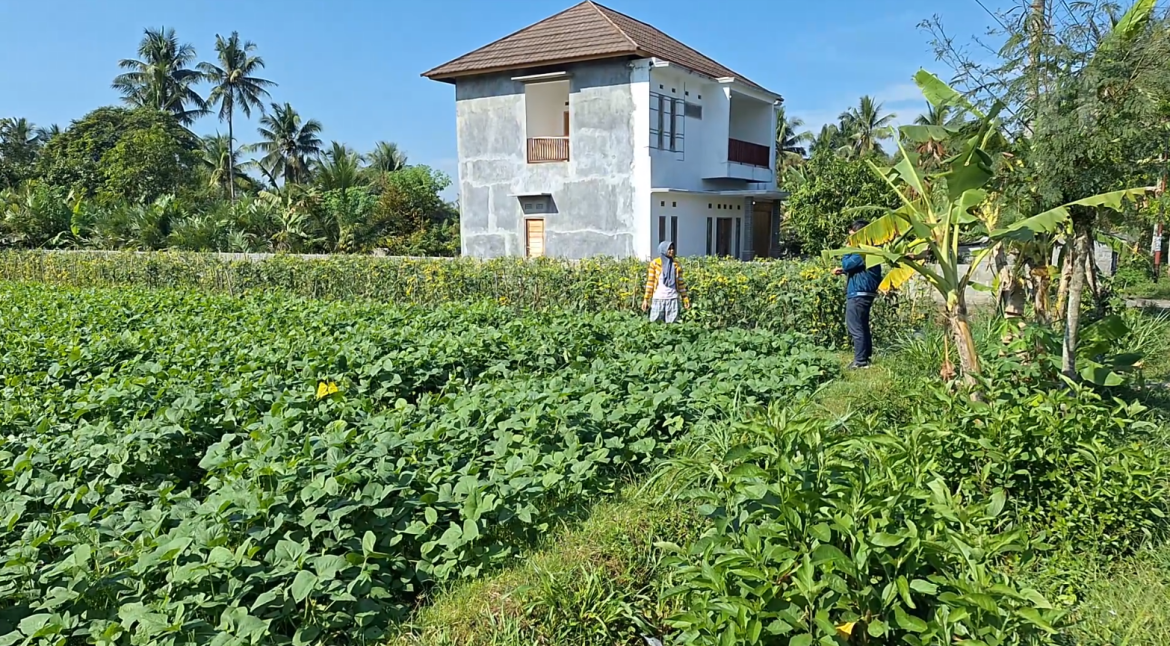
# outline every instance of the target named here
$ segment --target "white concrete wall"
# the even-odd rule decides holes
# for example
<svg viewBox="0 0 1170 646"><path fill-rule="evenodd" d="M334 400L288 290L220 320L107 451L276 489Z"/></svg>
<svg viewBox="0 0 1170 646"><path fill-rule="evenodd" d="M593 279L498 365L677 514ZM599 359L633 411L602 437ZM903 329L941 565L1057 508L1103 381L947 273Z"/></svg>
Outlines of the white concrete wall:
<svg viewBox="0 0 1170 646"><path fill-rule="evenodd" d="M678 256L706 256L707 240L707 218L731 218L740 220L740 246L741 250L746 234L746 224L744 207L746 200L739 197L674 193L654 193L651 207L651 221L654 249L659 243L659 216L667 216L666 233L670 238L670 217L678 217L678 239L674 240ZM715 249L714 221L712 227L712 254ZM733 223L731 247L734 254L734 227Z"/></svg>
<svg viewBox="0 0 1170 646"><path fill-rule="evenodd" d="M631 171L633 190L634 254L641 259L649 259L657 252L656 221L651 218L651 195L653 167L649 149L650 141L650 104L651 72L649 59L636 61L631 65L630 90L633 102L633 143Z"/></svg>
<svg viewBox="0 0 1170 646"><path fill-rule="evenodd" d="M527 116L525 108L526 87L511 78L522 75L522 71L458 79L456 86L462 248L464 255L475 257L524 256L524 215L518 195L551 194L554 212L545 214L545 254L572 259L594 256L649 256L648 189L635 186L648 174L636 158L635 142L644 130L637 116L635 90L646 86L636 65L619 60L566 66L570 79L570 162L527 164L526 155Z"/></svg>
<svg viewBox="0 0 1170 646"><path fill-rule="evenodd" d="M652 163L652 184L654 188L668 188L686 190L704 190L703 180L704 162L712 149L711 132L721 132L718 114L711 116L707 103L710 96L722 93L714 82L706 82L700 77L669 67L658 67L650 70L649 92L659 93L703 106L703 114L701 119L683 117L677 121L682 124L683 150L678 152L654 148L649 138L649 128L655 128L657 124L650 124L648 114L647 147ZM726 156L726 141L723 145Z"/></svg>

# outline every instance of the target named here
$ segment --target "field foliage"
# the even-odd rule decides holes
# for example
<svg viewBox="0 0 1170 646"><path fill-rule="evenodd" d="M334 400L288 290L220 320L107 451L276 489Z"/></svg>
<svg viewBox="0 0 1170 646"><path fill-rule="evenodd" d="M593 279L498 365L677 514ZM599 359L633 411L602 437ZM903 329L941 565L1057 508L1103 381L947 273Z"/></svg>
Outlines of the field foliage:
<svg viewBox="0 0 1170 646"><path fill-rule="evenodd" d="M687 428L725 418L737 406L798 398L829 377L836 362L798 336L755 330L652 326L624 313L517 313L501 306L413 309L374 304L298 300L279 295L231 296L169 290L73 290L6 283L0 289L0 527L0 644L348 643L377 641L435 584L472 577L503 564L631 473L646 471Z"/></svg>

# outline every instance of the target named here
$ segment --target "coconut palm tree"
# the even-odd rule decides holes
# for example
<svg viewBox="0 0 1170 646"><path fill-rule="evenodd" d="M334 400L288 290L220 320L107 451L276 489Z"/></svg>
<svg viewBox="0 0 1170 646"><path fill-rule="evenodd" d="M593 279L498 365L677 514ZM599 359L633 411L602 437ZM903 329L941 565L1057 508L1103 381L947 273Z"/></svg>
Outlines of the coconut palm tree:
<svg viewBox="0 0 1170 646"><path fill-rule="evenodd" d="M798 117L788 118L782 107L777 114L776 134L777 166L777 174L782 174L789 168L803 163L807 153L806 143L813 141L813 136L810 132L801 130L804 125L804 121Z"/></svg>
<svg viewBox="0 0 1170 646"><path fill-rule="evenodd" d="M915 125L946 127L953 125L956 120L953 109L949 105L935 106L928 102L926 112L918 116L914 121ZM933 139L917 144L916 151L922 159L929 160L932 165L940 162L945 158L949 141Z"/></svg>
<svg viewBox="0 0 1170 646"><path fill-rule="evenodd" d="M43 143L37 134L36 127L25 118L0 118L0 172L0 186L10 183L15 184L30 176L31 168Z"/></svg>
<svg viewBox="0 0 1170 646"><path fill-rule="evenodd" d="M848 149L848 140L840 124L830 124L823 125L819 133L811 138L809 148L810 153L814 155L826 152L831 152L835 154L841 154Z"/></svg>
<svg viewBox="0 0 1170 646"><path fill-rule="evenodd" d="M147 28L137 50L141 60L125 59L119 62L119 67L128 71L114 78L112 87L122 93L124 102L135 107L150 107L171 113L185 126L189 126L198 118L208 113L207 103L193 87L203 80L202 72L188 67L197 56L193 45L179 42L173 29L160 28L156 30Z"/></svg>
<svg viewBox="0 0 1170 646"><path fill-rule="evenodd" d="M239 159L239 151L236 150L228 136L217 133L202 138L201 160L207 173L207 178L210 186L219 188L228 194L234 194L234 189L240 179L246 177Z"/></svg>
<svg viewBox="0 0 1170 646"><path fill-rule="evenodd" d="M868 156L875 153L885 154L878 141L892 135L891 121L897 116L892 113L882 115L883 106L870 96L862 96L857 106L849 109L840 115L842 129L849 137L853 152L861 156Z"/></svg>
<svg viewBox="0 0 1170 646"><path fill-rule="evenodd" d="M62 131L58 124L51 124L50 126L37 128L36 133L37 138L42 145L46 144L54 137L59 135Z"/></svg>
<svg viewBox="0 0 1170 646"><path fill-rule="evenodd" d="M214 85L208 98L208 105L219 105L218 115L221 121L226 121L228 128L228 143L234 160L235 143L233 121L234 113L237 108L247 117L251 117L253 109L264 111L263 99L270 96L266 88L276 86L275 82L254 76L265 64L262 58L253 54L256 48L255 42L241 41L238 32L233 31L227 39L217 34L215 47L219 65L206 62L199 64L198 68L206 80ZM235 201L234 165L229 164L227 182L231 201Z"/></svg>
<svg viewBox="0 0 1170 646"><path fill-rule="evenodd" d="M328 190L353 188L362 183L361 156L349 147L333 140L330 148L323 153L320 160L316 165L316 181L321 189Z"/></svg>
<svg viewBox="0 0 1170 646"><path fill-rule="evenodd" d="M37 127L26 118L5 118L0 120L0 143L7 149L13 151L25 151L34 152L40 142Z"/></svg>
<svg viewBox="0 0 1170 646"><path fill-rule="evenodd" d="M407 155L393 142L380 141L375 144L374 149L369 153L365 157L371 171L381 173L399 171L407 166Z"/></svg>
<svg viewBox="0 0 1170 646"><path fill-rule="evenodd" d="M309 177L310 161L316 159L322 151L322 142L319 136L323 128L315 119L304 120L289 103L280 104L272 103L270 112L261 118L258 131L263 141L253 145L253 149L265 153L260 163L268 177L275 183L276 178L282 178L285 183L298 183L306 181Z"/></svg>

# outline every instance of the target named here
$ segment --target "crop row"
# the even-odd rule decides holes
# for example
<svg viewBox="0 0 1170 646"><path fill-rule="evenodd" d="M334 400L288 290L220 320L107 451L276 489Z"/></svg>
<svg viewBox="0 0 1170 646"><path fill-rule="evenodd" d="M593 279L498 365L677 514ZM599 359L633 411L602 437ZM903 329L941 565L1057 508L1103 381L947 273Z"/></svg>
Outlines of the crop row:
<svg viewBox="0 0 1170 646"><path fill-rule="evenodd" d="M639 260L593 259L578 261L503 259L484 261L472 259L420 259L337 256L318 258L278 256L265 260L226 260L214 254L180 253L147 253L23 252L0 252L0 278L81 287L124 286L159 287L190 287L230 293L277 290L309 298L370 299L403 305L433 306L487 301L523 312L551 309L596 313L637 311L642 297L645 267ZM694 303L687 319L715 327L763 328L778 332L800 331L822 346L839 346L849 341L843 323L844 283L824 263L796 261L745 262L711 258L689 258L683 260ZM874 312L874 330L880 336L921 315L908 300L890 296L879 301Z"/></svg>
<svg viewBox="0 0 1170 646"><path fill-rule="evenodd" d="M239 298L168 290L48 291L42 286L0 284L0 407L0 636L0 643L238 643L250 642L341 643L376 640L434 584L479 574L537 541L555 521L609 490L624 474L647 467L688 426L722 418L739 404L795 398L825 380L833 361L798 337L757 330L652 326L622 314L540 313L519 317L506 308L408 310L372 304L292 300L260 295Z"/></svg>

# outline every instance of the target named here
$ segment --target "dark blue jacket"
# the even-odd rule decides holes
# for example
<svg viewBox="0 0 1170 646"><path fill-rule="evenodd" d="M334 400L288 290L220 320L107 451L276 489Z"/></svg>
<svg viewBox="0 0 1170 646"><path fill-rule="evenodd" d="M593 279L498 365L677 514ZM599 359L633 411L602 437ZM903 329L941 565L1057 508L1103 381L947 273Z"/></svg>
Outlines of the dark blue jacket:
<svg viewBox="0 0 1170 646"><path fill-rule="evenodd" d="M847 277L847 299L864 294L876 295L882 279L882 272L880 264L867 269L865 259L859 254L847 254L842 259L842 267Z"/></svg>

